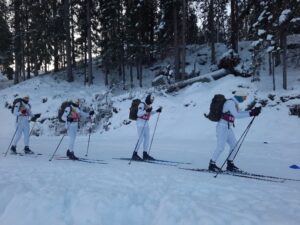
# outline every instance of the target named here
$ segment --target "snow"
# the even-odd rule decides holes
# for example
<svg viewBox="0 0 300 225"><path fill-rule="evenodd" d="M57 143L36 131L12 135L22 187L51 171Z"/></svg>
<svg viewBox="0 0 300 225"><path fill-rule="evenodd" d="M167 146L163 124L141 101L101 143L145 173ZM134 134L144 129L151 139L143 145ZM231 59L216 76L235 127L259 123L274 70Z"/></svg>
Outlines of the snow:
<svg viewBox="0 0 300 225"><path fill-rule="evenodd" d="M5 81L7 81L8 80L6 76L4 76L0 71L0 82Z"/></svg>
<svg viewBox="0 0 300 225"><path fill-rule="evenodd" d="M288 105L299 103L299 98L283 103L279 100L281 96L298 96L300 88L300 76L297 68L288 70L288 91L281 88L282 83L281 66L276 68L276 92L272 91L272 77L262 70L261 82L251 82L251 78L243 78L230 75L211 83L196 83L176 93L168 94L146 87L143 89L137 88L129 92L112 92L112 103L118 110L109 121L111 125L108 131L99 130L91 135L88 158L105 160L108 164L93 164L60 160L49 161L62 136L54 136L52 130L45 128L50 124L37 124L43 131L42 136L31 136L31 150L44 154L36 158L12 156L0 157L0 225L7 225L135 225L194 225L198 224L213 225L262 225L299 225L300 196L299 182L274 183L222 175L215 178L210 174L182 170L177 167L206 168L216 144L215 125L202 115L208 112L210 101L214 94L222 93L228 98L232 96L231 92L239 86L249 88L249 96L246 103L242 104L243 108L254 99L268 99L268 94L275 94L275 99L269 103L255 120L235 161L240 168L250 172L299 179L299 170L291 170L288 166L300 163L299 145L300 141L299 127L300 121L298 117L289 115ZM16 95L30 94L33 113L41 112L43 117L55 116L60 103L66 99L79 96L91 105L96 95L106 93L101 72L97 71L95 85L88 87L83 86L82 78L78 78L71 84L61 80L62 74L40 76L0 91L1 116L0 143L2 147L2 154L6 151L14 132L14 118L4 104L13 100ZM144 98L147 92L153 92L155 96L154 108L163 106L150 154L157 158L191 163L190 165L166 166L134 162L130 166L126 161L114 160L113 157L130 157L137 140L135 123L124 125L123 121L128 119L128 111L131 101L130 96ZM77 136L75 154L82 157L86 154L88 134ZM236 120L235 134L238 139L252 118ZM57 155L64 155L67 147L67 136L58 150ZM150 120L151 134L158 118L156 113ZM188 60L190 61L200 52L188 50ZM248 56L247 49L249 42L240 54L243 59ZM217 164L221 164L228 152L227 147ZM22 151L24 141L20 140L17 150ZM47 103L40 103L43 98L48 98Z"/></svg>
<svg viewBox="0 0 300 225"><path fill-rule="evenodd" d="M265 34L266 32L267 31L263 29L259 29L257 34L259 35L257 36L261 36Z"/></svg>
<svg viewBox="0 0 300 225"><path fill-rule="evenodd" d="M288 15L292 12L290 9L287 9L283 10L279 18L279 24L280 24L284 23L287 19Z"/></svg>
<svg viewBox="0 0 300 225"><path fill-rule="evenodd" d="M273 51L275 48L274 46L270 46L266 49L266 53L267 51L268 53Z"/></svg>
<svg viewBox="0 0 300 225"><path fill-rule="evenodd" d="M254 48L261 44L263 41L263 39L258 39L260 40L256 40L252 42L251 46Z"/></svg>
<svg viewBox="0 0 300 225"><path fill-rule="evenodd" d="M258 22L260 22L265 18L266 10L262 10L264 11L259 15L258 20Z"/></svg>
<svg viewBox="0 0 300 225"><path fill-rule="evenodd" d="M266 40L270 41L273 40L274 36L275 35L268 34L266 38Z"/></svg>

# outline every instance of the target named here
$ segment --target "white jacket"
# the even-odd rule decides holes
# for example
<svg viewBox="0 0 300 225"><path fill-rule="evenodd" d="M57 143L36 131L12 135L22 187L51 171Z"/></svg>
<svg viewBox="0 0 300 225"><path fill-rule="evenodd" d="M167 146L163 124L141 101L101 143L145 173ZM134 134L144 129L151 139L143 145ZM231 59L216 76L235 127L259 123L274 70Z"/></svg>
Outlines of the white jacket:
<svg viewBox="0 0 300 225"><path fill-rule="evenodd" d="M155 114L157 112L152 110L150 113L146 112L145 106L147 106L144 102L143 104L143 102L139 104L138 108L137 117L138 115L137 122L137 126L143 126L147 124L148 124L148 120L150 119L151 115ZM150 106L148 106L148 107L152 107Z"/></svg>
<svg viewBox="0 0 300 225"><path fill-rule="evenodd" d="M15 104L14 110L14 114L17 118L17 122L19 119L19 118L23 120L29 120L33 115L31 111L31 105L28 103L26 103L22 101L23 102L19 102ZM23 115L21 111L24 109L26 109L26 113L24 114Z"/></svg>
<svg viewBox="0 0 300 225"><path fill-rule="evenodd" d="M234 97L225 101L222 112L231 114L234 118L243 118L250 117L249 112L250 111L240 111L238 107L238 102ZM220 125L228 125L228 121L225 120L221 118L219 122L217 123Z"/></svg>

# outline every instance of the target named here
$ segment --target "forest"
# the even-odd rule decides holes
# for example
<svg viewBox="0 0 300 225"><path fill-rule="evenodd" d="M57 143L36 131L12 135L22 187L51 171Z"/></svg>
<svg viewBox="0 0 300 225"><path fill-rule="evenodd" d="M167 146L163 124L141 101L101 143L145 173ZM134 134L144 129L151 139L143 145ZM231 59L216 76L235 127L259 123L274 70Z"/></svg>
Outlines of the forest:
<svg viewBox="0 0 300 225"><path fill-rule="evenodd" d="M299 48L299 46L287 46L287 35L300 33L300 0L270 0L266 1L244 0L108 0L0 0L0 68L3 73L16 84L33 76L37 76L42 72L66 70L66 80L70 82L74 80L73 70L81 66L85 71L85 84L89 85L93 84L93 71L92 66L95 61L105 74L105 84L108 84L109 76L114 73L119 74L120 80L131 79L135 73L142 87L143 67L148 66L166 57L173 57L172 67L176 81L184 80L188 75L185 70L186 63L186 46L206 44L210 45L211 65L217 64L222 68L229 68L235 66L235 62L220 63L216 61L215 43L225 43L235 54L239 54L238 41L249 40L253 41L252 48L252 75L258 73L263 52L269 53L270 73L272 73L272 64L283 64L283 86L286 90L286 53L288 48Z"/></svg>

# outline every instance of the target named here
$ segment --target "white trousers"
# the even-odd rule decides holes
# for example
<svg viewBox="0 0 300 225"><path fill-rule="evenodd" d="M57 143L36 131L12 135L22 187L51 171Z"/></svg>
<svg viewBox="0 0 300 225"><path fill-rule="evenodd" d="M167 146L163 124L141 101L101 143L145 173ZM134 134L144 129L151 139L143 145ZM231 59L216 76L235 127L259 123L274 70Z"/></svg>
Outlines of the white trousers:
<svg viewBox="0 0 300 225"><path fill-rule="evenodd" d="M75 141L78 128L78 124L77 122L73 122L71 123L67 123L67 133L69 137L69 141L68 148L70 151L74 151L74 145Z"/></svg>
<svg viewBox="0 0 300 225"><path fill-rule="evenodd" d="M237 150L237 148L233 149L235 146L237 141L236 140L233 130L230 128L229 129L227 124L221 124L219 123L216 128L217 144L217 146L213 154L212 159L215 163L216 162L220 155L224 150L226 142L229 146L229 155L231 151L233 151L230 156L228 159L229 160L233 160Z"/></svg>
<svg viewBox="0 0 300 225"><path fill-rule="evenodd" d="M150 134L148 122L146 122L145 121L144 126L141 126L137 125L138 137L139 138L138 141L137 146L135 150L135 152L138 152L140 146L143 141L143 151L146 151L147 153L149 146L149 142Z"/></svg>
<svg viewBox="0 0 300 225"><path fill-rule="evenodd" d="M16 129L16 133L14 141L13 140L13 145L16 146L22 135L22 132L24 135L24 144L25 146L29 146L29 140L30 124L30 120L29 122L28 117L24 117L20 116L17 118Z"/></svg>

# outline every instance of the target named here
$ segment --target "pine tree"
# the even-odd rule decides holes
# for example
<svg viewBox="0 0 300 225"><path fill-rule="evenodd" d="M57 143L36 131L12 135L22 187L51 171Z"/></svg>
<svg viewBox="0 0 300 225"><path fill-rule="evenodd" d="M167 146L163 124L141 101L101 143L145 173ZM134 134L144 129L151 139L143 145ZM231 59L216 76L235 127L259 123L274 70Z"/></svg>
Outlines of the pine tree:
<svg viewBox="0 0 300 225"><path fill-rule="evenodd" d="M0 34L1 32L0 39L0 66L2 66L4 71L8 71L7 70L12 62L12 34L9 29L8 19L8 15L9 11L8 10L8 6L6 5L6 1L0 1Z"/></svg>

